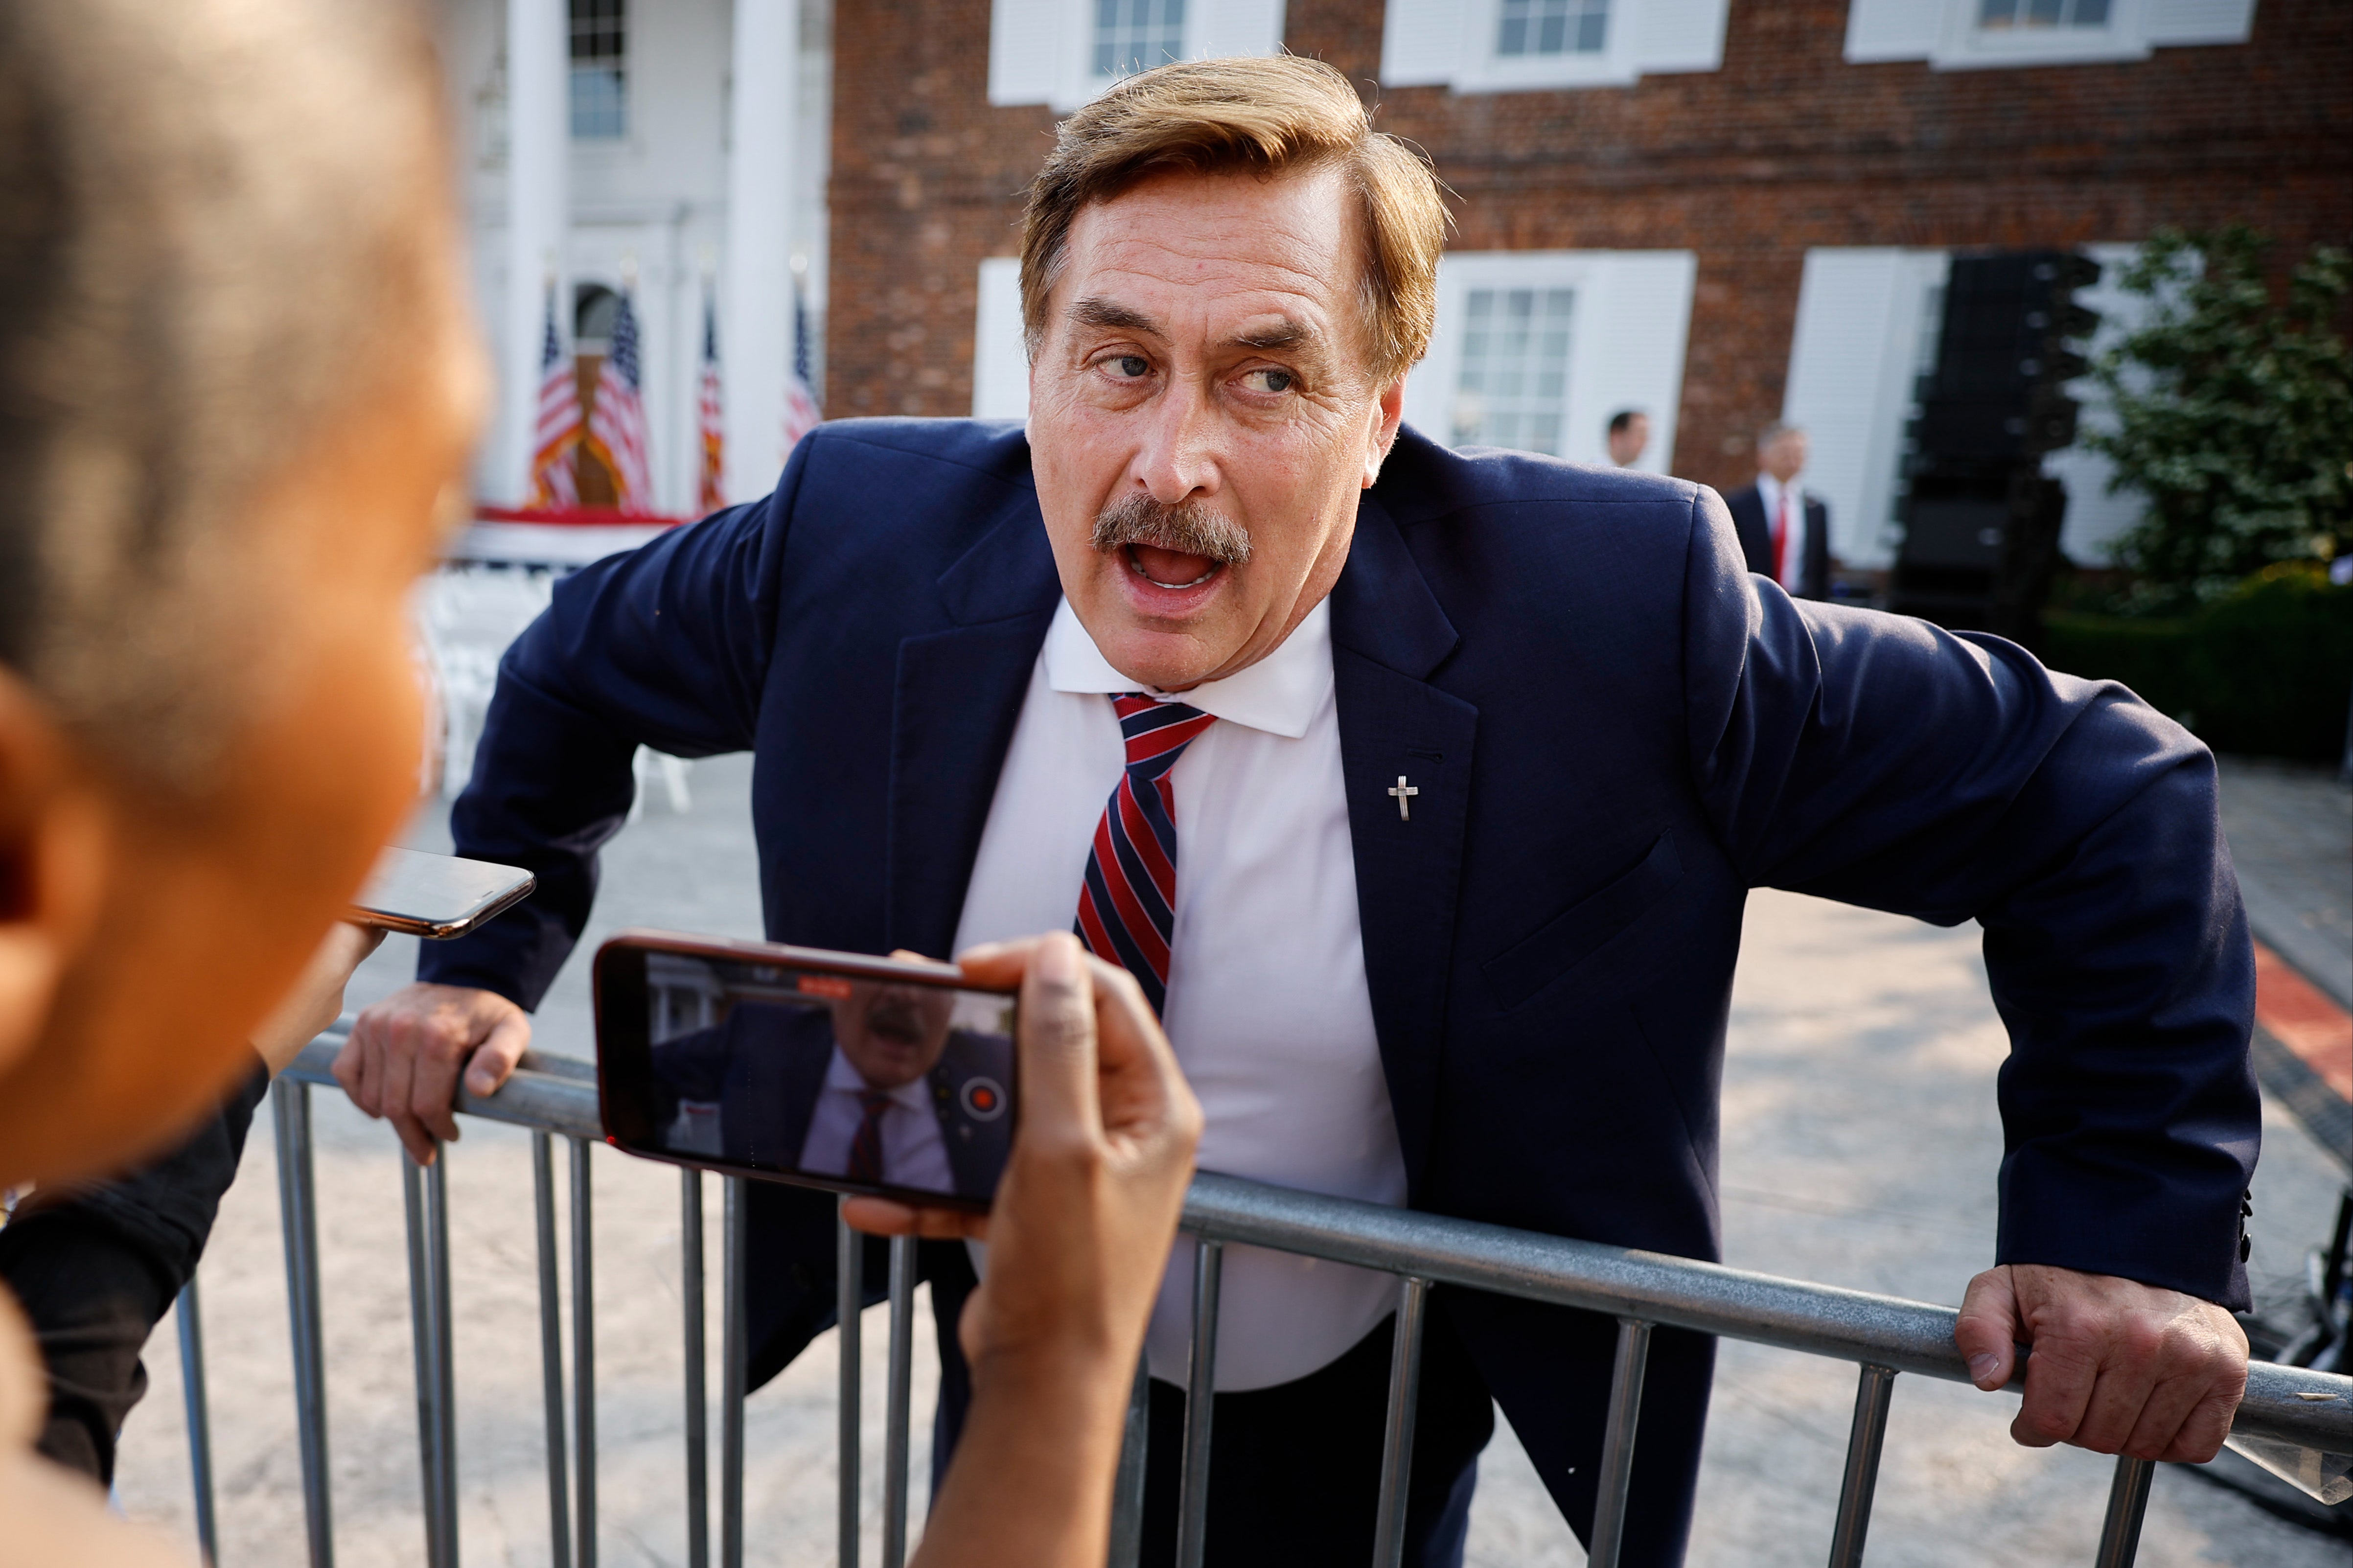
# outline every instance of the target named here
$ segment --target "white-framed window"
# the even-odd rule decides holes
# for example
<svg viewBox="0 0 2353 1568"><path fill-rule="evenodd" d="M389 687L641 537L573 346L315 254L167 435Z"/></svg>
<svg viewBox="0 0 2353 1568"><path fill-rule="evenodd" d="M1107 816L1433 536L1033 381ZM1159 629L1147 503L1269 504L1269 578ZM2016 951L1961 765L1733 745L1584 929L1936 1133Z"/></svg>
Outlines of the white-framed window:
<svg viewBox="0 0 2353 1568"><path fill-rule="evenodd" d="M1939 69L1997 68L2141 59L2157 47L2245 43L2251 36L2256 0L1851 0L1844 58L1851 63L1922 60Z"/></svg>
<svg viewBox="0 0 2353 1568"><path fill-rule="evenodd" d="M1029 389L1028 367L1020 302L1018 258L988 258L980 263L977 279L972 410L973 417L987 419L1027 419Z"/></svg>
<svg viewBox="0 0 2353 1568"><path fill-rule="evenodd" d="M1607 428L1613 414L1629 409L1648 415L1652 436L1638 467L1665 472L1672 465L1686 339L1696 268L1693 252L1545 251L1451 253L1440 261L1438 326L1428 355L1408 379L1405 416L1421 433L1449 445L1507 447L1589 463L1607 462Z"/></svg>
<svg viewBox="0 0 2353 1568"><path fill-rule="evenodd" d="M997 107L1044 103L1059 113L1077 109L1124 75L1171 60L1278 54L1282 47L1284 0L992 0L987 100Z"/></svg>
<svg viewBox="0 0 2353 1568"><path fill-rule="evenodd" d="M1728 0L1388 0L1384 22L1382 79L1384 86L1443 85L1461 94L1630 85L1648 74L1715 70L1721 67Z"/></svg>
<svg viewBox="0 0 2353 1568"><path fill-rule="evenodd" d="M1885 247L1815 247L1805 258L1781 418L1806 427L1811 440L1804 487L1824 498L1830 509L1833 554L1852 566L1885 566L1893 558L1905 426L1917 415L1916 383L1936 367L1949 252ZM2105 459L2077 445L2045 456L2042 471L2063 481L2069 497L2061 548L2075 562L2106 561L2112 540L2139 516L2138 497L2107 493L2111 467ZM2094 354L2135 327L2147 304L2116 287L2137 246L2095 244L2084 249L2104 268L2101 281L2074 294L2077 301L2101 316L2090 350ZM2106 418L2105 405L2087 378L2069 384L2068 393L2082 404L2081 429L2095 428Z"/></svg>
<svg viewBox="0 0 2353 1568"><path fill-rule="evenodd" d="M614 140L628 136L628 0L568 0L570 135L576 140Z"/></svg>

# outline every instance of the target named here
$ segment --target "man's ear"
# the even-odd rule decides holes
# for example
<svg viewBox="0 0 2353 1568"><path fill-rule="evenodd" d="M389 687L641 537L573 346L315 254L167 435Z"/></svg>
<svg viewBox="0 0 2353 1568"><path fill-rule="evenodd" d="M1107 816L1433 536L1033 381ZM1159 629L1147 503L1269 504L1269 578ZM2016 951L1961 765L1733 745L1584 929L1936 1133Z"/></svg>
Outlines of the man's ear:
<svg viewBox="0 0 2353 1568"><path fill-rule="evenodd" d="M1401 376L1382 391L1376 400L1373 421L1369 428L1362 488L1370 489L1377 480L1381 467L1393 446L1401 425L1405 378Z"/></svg>
<svg viewBox="0 0 2353 1568"><path fill-rule="evenodd" d="M108 834L102 795L42 700L11 669L0 665L0 1075L4 1075L43 1037L60 982L90 939L100 906L106 876Z"/></svg>

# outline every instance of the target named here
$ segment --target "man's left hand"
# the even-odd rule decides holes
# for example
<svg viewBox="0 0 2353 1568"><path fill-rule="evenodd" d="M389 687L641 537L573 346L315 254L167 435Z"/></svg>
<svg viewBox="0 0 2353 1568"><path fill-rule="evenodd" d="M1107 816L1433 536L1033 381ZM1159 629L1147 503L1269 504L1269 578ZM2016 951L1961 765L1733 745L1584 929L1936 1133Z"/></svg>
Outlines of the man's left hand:
<svg viewBox="0 0 2353 1568"><path fill-rule="evenodd" d="M2014 1372L2017 1342L2031 1345L2024 1399L2010 1432L2020 1445L2041 1447L2064 1442L2099 1452L2174 1462L2205 1463L2218 1453L2245 1388L2249 1354L2246 1338L2230 1311L2205 1300L2116 1277L2023 1263L1989 1269L1971 1279L1954 1336L1978 1387L1990 1392L2005 1386Z"/></svg>

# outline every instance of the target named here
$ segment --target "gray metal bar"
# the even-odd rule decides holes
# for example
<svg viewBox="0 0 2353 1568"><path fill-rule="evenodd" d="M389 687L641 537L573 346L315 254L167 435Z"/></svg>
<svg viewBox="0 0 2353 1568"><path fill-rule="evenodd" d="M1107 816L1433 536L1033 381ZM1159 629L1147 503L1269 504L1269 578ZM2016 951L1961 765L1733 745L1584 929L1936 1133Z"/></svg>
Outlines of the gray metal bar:
<svg viewBox="0 0 2353 1568"><path fill-rule="evenodd" d="M437 1410L439 1382L435 1363L433 1310L422 1186L422 1170L404 1148L399 1154L412 1327L412 1350L423 1522L427 1568L442 1568L439 1489L443 1472L437 1455L440 1426Z"/></svg>
<svg viewBox="0 0 2353 1568"><path fill-rule="evenodd" d="M1204 1239L1196 1243L1194 1294L1185 1439L1181 1470L1176 1551L1176 1568L1201 1568L1204 1558L1209 1485L1218 1326L1220 1304L1223 1244Z"/></svg>
<svg viewBox="0 0 2353 1568"><path fill-rule="evenodd" d="M890 1316L881 1568L903 1568L908 1533L908 1488L913 1324L913 1293L915 1282L917 1241L912 1235L891 1237L889 1290Z"/></svg>
<svg viewBox="0 0 2353 1568"><path fill-rule="evenodd" d="M838 1217L837 1235L839 1391L838 1414L838 1568L859 1568L862 1502L860 1482L861 1442L861 1374L864 1247L862 1235Z"/></svg>
<svg viewBox="0 0 2353 1568"><path fill-rule="evenodd" d="M589 1140L575 1137L570 1141L570 1206L574 1360L573 1363L575 1486L575 1553L579 1568L595 1568L597 1561L596 1395L595 1392L593 1226Z"/></svg>
<svg viewBox="0 0 2353 1568"><path fill-rule="evenodd" d="M193 1276L176 1298L175 1312L196 1531L203 1562L209 1566L217 1561L216 1523L206 1373L197 1284Z"/></svg>
<svg viewBox="0 0 2353 1568"><path fill-rule="evenodd" d="M1108 1568L1136 1568L1141 1561L1148 1455L1150 1381L1147 1358L1140 1357L1124 1430L1122 1449L1114 1479Z"/></svg>
<svg viewBox="0 0 2353 1568"><path fill-rule="evenodd" d="M435 1494L440 1568L459 1568L458 1475L454 1376L454 1321L452 1313L448 1193L448 1152L445 1145L424 1173L432 1313L436 1426L435 1461L439 1471Z"/></svg>
<svg viewBox="0 0 2353 1568"><path fill-rule="evenodd" d="M2119 1455L2116 1463L2095 1563L2097 1568L2132 1568L2136 1556L2153 1480L2154 1462Z"/></svg>
<svg viewBox="0 0 2353 1568"><path fill-rule="evenodd" d="M721 1528L723 1568L741 1568L744 1561L743 1487L744 1466L744 1404L747 1377L748 1350L744 1289L747 1216L744 1177L723 1177L723 1438Z"/></svg>
<svg viewBox="0 0 2353 1568"><path fill-rule="evenodd" d="M308 1552L311 1568L332 1568L333 1548L315 1216L315 1194L307 1083L281 1079L271 1086L281 1214L281 1232L286 1255L290 1320Z"/></svg>
<svg viewBox="0 0 2353 1568"><path fill-rule="evenodd" d="M1649 1343L1653 1325L1639 1319L1620 1318L1589 1552L1589 1568L1617 1568L1622 1541Z"/></svg>
<svg viewBox="0 0 2353 1568"><path fill-rule="evenodd" d="M681 1283L686 1445L687 1551L689 1568L708 1568L709 1552L704 1270L702 1172L692 1168L681 1168Z"/></svg>
<svg viewBox="0 0 2353 1568"><path fill-rule="evenodd" d="M1885 1367L1867 1364L1862 1366L1830 1556L1830 1568L1859 1568L1862 1556L1896 1373Z"/></svg>
<svg viewBox="0 0 2353 1568"><path fill-rule="evenodd" d="M1202 1173L1190 1189L1182 1226L1195 1235L1610 1314L1957 1382L1969 1381L1954 1342L1955 1309L1801 1282L1682 1258L1280 1188L1227 1176ZM2232 1426L2237 1434L2337 1453L2353 1451L2353 1377L2256 1362ZM460 1088L457 1108L469 1114L581 1137L602 1138L592 1063L527 1052L522 1066L495 1095L478 1098ZM331 1064L344 1035L341 1025L307 1047L280 1081L334 1085Z"/></svg>
<svg viewBox="0 0 2353 1568"><path fill-rule="evenodd" d="M552 1142L549 1132L534 1130L533 1136L535 1221L539 1284L546 1464L553 1568L571 1568L571 1550L564 1380Z"/></svg>
<svg viewBox="0 0 2353 1568"><path fill-rule="evenodd" d="M1421 1365L1429 1282L1416 1277L1403 1278L1394 1327L1391 1377L1385 1428L1381 1485L1373 1561L1374 1568L1400 1568L1405 1548L1411 1458Z"/></svg>

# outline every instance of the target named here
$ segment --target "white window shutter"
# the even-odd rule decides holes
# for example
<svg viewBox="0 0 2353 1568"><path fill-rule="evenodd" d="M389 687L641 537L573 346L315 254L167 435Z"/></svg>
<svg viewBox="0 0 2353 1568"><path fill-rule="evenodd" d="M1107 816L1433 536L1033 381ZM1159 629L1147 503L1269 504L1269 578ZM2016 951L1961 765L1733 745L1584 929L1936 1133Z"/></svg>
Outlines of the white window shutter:
<svg viewBox="0 0 2353 1568"><path fill-rule="evenodd" d="M1065 0L992 0L987 99L994 107L1051 103L1060 94L1067 51L1066 19L1071 8Z"/></svg>
<svg viewBox="0 0 2353 1568"><path fill-rule="evenodd" d="M1916 341L1916 302L1904 296L1911 272L1905 251L1890 247L1815 247L1806 253L1781 418L1808 430L1810 453L1802 487L1822 498L1830 509L1832 553L1849 563L1874 563L1885 554L1882 538L1892 511L1894 472L1909 397L1909 359Z"/></svg>
<svg viewBox="0 0 2353 1568"><path fill-rule="evenodd" d="M1263 58L1278 54L1282 48L1285 6L1284 0L1197 0L1198 18L1187 41L1189 57L1196 58L1250 57Z"/></svg>
<svg viewBox="0 0 2353 1568"><path fill-rule="evenodd" d="M1643 74L1712 71L1722 68L1728 0L1641 0L1628 18L1634 30L1633 53L1635 68Z"/></svg>
<svg viewBox="0 0 2353 1568"><path fill-rule="evenodd" d="M1564 456L1577 462L1607 464L1606 426L1620 408L1639 408L1649 416L1651 441L1636 467L1657 473L1672 469L1688 329L1696 275L1695 256L1688 250L1602 253L1577 308Z"/></svg>
<svg viewBox="0 0 2353 1568"><path fill-rule="evenodd" d="M2145 0L2143 26L2146 41L2152 46L2221 45L2247 43L2251 36L2256 0Z"/></svg>
<svg viewBox="0 0 2353 1568"><path fill-rule="evenodd" d="M1456 0L1388 0L1384 25L1381 78L1384 86L1451 85L1456 75L1465 29Z"/></svg>
<svg viewBox="0 0 2353 1568"><path fill-rule="evenodd" d="M1851 0L1843 58L1849 64L1927 59L1940 43L1944 30L1946 0Z"/></svg>
<svg viewBox="0 0 2353 1568"><path fill-rule="evenodd" d="M1019 258L993 258L983 260L979 268L973 372L973 416L987 419L1027 419L1029 384L1019 289Z"/></svg>

